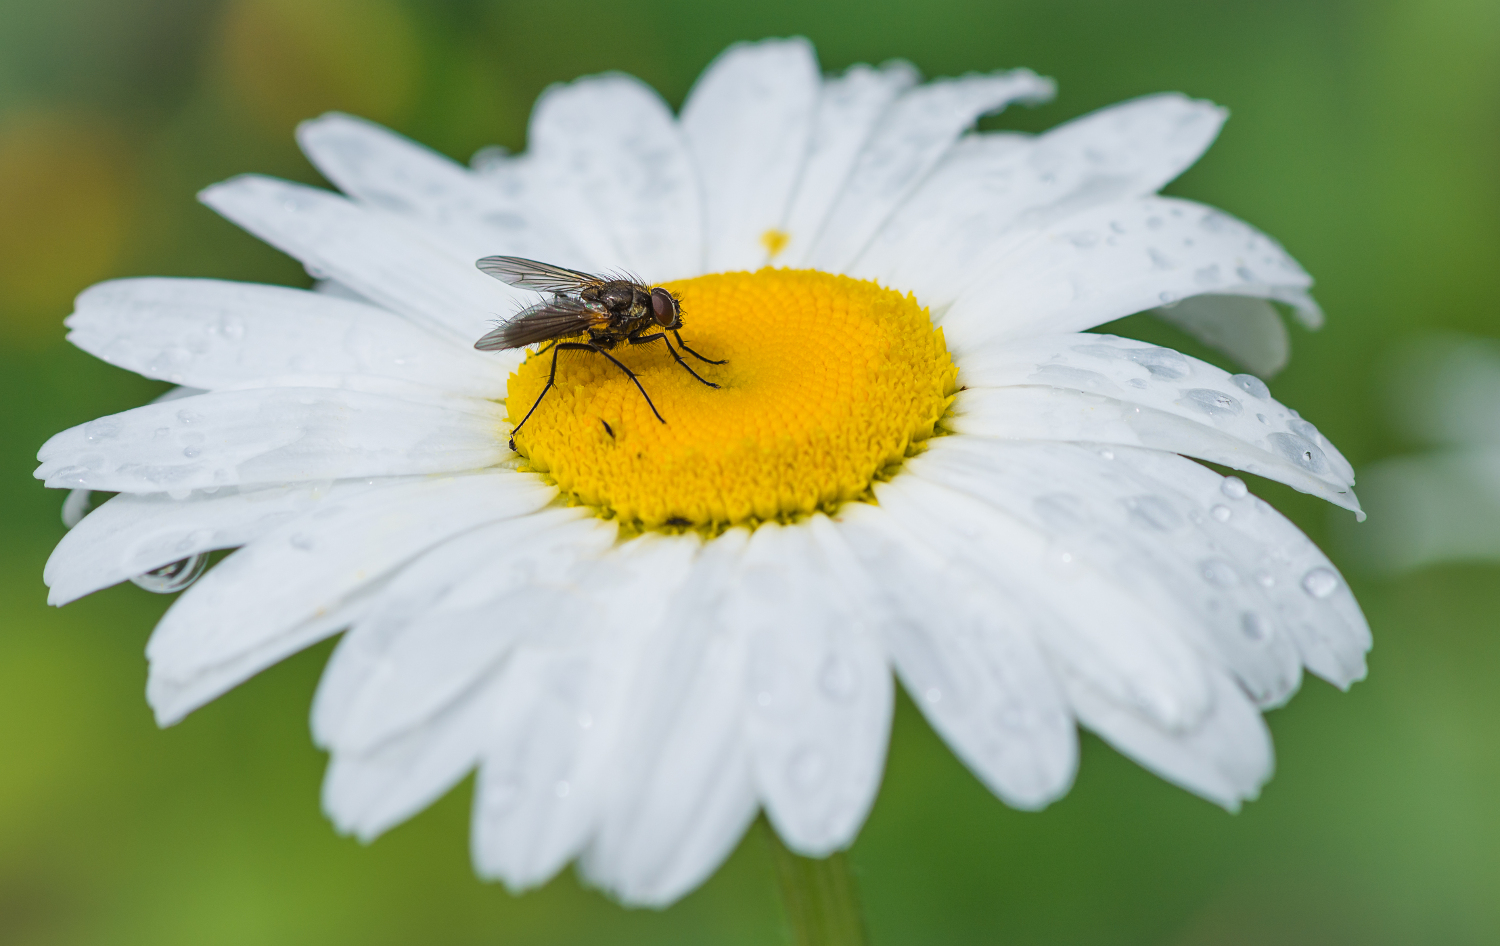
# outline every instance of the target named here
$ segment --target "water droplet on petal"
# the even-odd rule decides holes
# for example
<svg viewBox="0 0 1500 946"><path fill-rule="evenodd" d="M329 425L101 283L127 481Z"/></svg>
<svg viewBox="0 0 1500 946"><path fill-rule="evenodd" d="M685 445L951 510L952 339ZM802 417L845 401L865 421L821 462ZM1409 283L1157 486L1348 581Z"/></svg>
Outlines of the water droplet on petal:
<svg viewBox="0 0 1500 946"><path fill-rule="evenodd" d="M1228 522L1232 516L1232 512L1228 507L1221 504L1216 504L1210 510L1211 515L1217 522Z"/></svg>
<svg viewBox="0 0 1500 946"><path fill-rule="evenodd" d="M96 442L115 438L119 436L121 429L120 423L112 418L100 418L85 425L84 429L85 439L90 442Z"/></svg>
<svg viewBox="0 0 1500 946"><path fill-rule="evenodd" d="M1125 350L1124 354L1128 359L1146 368L1153 379L1171 381L1186 378L1190 372L1190 366L1185 356L1170 349L1154 347Z"/></svg>
<svg viewBox="0 0 1500 946"><path fill-rule="evenodd" d="M65 527L70 529L77 525L89 512L93 508L92 497L92 491L88 489L78 488L70 491L63 504L61 512L62 520Z"/></svg>
<svg viewBox="0 0 1500 946"><path fill-rule="evenodd" d="M1224 392L1206 388L1183 390L1182 397L1186 405L1203 413L1214 419L1227 419L1236 417L1243 411L1239 400Z"/></svg>
<svg viewBox="0 0 1500 946"><path fill-rule="evenodd" d="M180 423L184 425L190 425L201 421L205 419L201 413L186 409L182 409L177 412L177 418Z"/></svg>
<svg viewBox="0 0 1500 946"><path fill-rule="evenodd" d="M1262 570L1255 574L1255 578L1258 584L1265 588L1269 589L1275 585L1276 581L1275 577L1271 572Z"/></svg>
<svg viewBox="0 0 1500 946"><path fill-rule="evenodd" d="M205 569L208 561L208 553L199 553L130 578L130 581L139 587L150 592L161 594L175 593L188 587L199 578Z"/></svg>
<svg viewBox="0 0 1500 946"><path fill-rule="evenodd" d="M1269 389L1261 379L1251 374L1235 374L1231 379L1237 386L1248 394L1259 399L1270 400L1270 395Z"/></svg>
<svg viewBox="0 0 1500 946"><path fill-rule="evenodd" d="M183 456L190 459L197 457L202 453L201 447L194 445L189 445L182 450Z"/></svg>
<svg viewBox="0 0 1500 946"><path fill-rule="evenodd" d="M1325 599L1332 595L1339 587L1339 578L1333 571L1327 568L1319 567L1311 570L1303 577L1302 584L1304 590L1310 595L1319 599Z"/></svg>
<svg viewBox="0 0 1500 946"><path fill-rule="evenodd" d="M941 702L943 696L942 689L935 687L929 687L923 694L927 702L934 704Z"/></svg>
<svg viewBox="0 0 1500 946"><path fill-rule="evenodd" d="M1230 475L1224 478L1221 484L1221 492L1226 496L1232 499L1241 499L1248 495L1248 488L1244 481L1238 477Z"/></svg>
<svg viewBox="0 0 1500 946"><path fill-rule="evenodd" d="M577 721L580 728L586 730L592 727L593 723L593 717L587 712L581 712L578 717Z"/></svg>
<svg viewBox="0 0 1500 946"><path fill-rule="evenodd" d="M289 544L293 547L302 550L308 550L312 548L314 544L313 539L308 535L301 533L295 533L289 537Z"/></svg>
<svg viewBox="0 0 1500 946"><path fill-rule="evenodd" d="M1277 432L1268 435L1268 439L1277 452L1297 466L1311 473L1317 474L1322 473L1327 469L1326 457L1319 447L1306 438L1293 433Z"/></svg>
<svg viewBox="0 0 1500 946"><path fill-rule="evenodd" d="M559 780L554 787L554 792L559 799L567 798L571 791L571 787L569 782L565 780Z"/></svg>
<svg viewBox="0 0 1500 946"><path fill-rule="evenodd" d="M1270 635L1270 628L1265 619L1255 612L1245 612L1241 618L1241 632L1249 640L1257 642L1267 639Z"/></svg>

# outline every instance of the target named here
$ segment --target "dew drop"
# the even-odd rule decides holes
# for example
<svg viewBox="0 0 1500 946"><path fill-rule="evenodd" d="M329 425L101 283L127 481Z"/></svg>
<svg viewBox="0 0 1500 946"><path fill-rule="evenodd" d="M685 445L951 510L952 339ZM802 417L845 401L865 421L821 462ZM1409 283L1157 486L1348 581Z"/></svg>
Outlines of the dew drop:
<svg viewBox="0 0 1500 946"><path fill-rule="evenodd" d="M1270 629L1265 620L1258 613L1246 611L1242 615L1240 625L1242 634L1249 640L1255 642L1263 641L1270 636Z"/></svg>
<svg viewBox="0 0 1500 946"><path fill-rule="evenodd" d="M1197 388L1183 391L1182 396L1187 405L1215 419L1227 419L1236 417L1243 411L1239 400L1226 393L1206 388Z"/></svg>
<svg viewBox="0 0 1500 946"><path fill-rule="evenodd" d="M579 728L587 730L591 728L594 721L592 716L587 712L581 712L578 716L577 721Z"/></svg>
<svg viewBox="0 0 1500 946"><path fill-rule="evenodd" d="M1261 379L1252 374L1234 374L1231 379L1241 390L1254 397L1261 399L1269 400L1270 394L1268 387Z"/></svg>
<svg viewBox="0 0 1500 946"><path fill-rule="evenodd" d="M1268 439L1277 452L1297 466L1311 473L1318 474L1325 472L1328 465L1325 455L1319 447L1306 438L1293 433L1277 432L1268 435Z"/></svg>
<svg viewBox="0 0 1500 946"><path fill-rule="evenodd" d="M190 459L195 458L202 453L201 447L194 445L189 445L182 450L183 456Z"/></svg>
<svg viewBox="0 0 1500 946"><path fill-rule="evenodd" d="M762 690L756 694L756 704L760 707L765 708L771 705L773 698L770 692Z"/></svg>
<svg viewBox="0 0 1500 946"><path fill-rule="evenodd" d="M1236 476L1231 475L1224 478L1221 484L1221 492L1226 496L1232 499L1242 499L1248 495L1248 488L1243 480Z"/></svg>
<svg viewBox="0 0 1500 946"><path fill-rule="evenodd" d="M1221 504L1216 504L1211 508L1210 513L1215 520L1222 523L1230 520L1232 516L1232 512L1228 507Z"/></svg>
<svg viewBox="0 0 1500 946"><path fill-rule="evenodd" d="M1325 599L1332 595L1339 587L1339 578L1332 570L1322 567L1311 569L1304 577L1302 583L1304 590L1310 595L1319 599Z"/></svg>
<svg viewBox="0 0 1500 946"><path fill-rule="evenodd" d="M208 561L208 553L199 553L130 578L132 583L147 591L160 594L174 593L185 589L198 579L205 569Z"/></svg>
<svg viewBox="0 0 1500 946"><path fill-rule="evenodd" d="M1098 452L1100 457L1106 460L1111 460L1115 459L1115 454L1113 451L1106 449L1102 449Z"/></svg>
<svg viewBox="0 0 1500 946"><path fill-rule="evenodd" d="M1127 358L1146 368L1152 377L1159 380L1179 380L1188 376L1190 369L1186 357L1170 349L1156 347L1132 349L1123 352Z"/></svg>
<svg viewBox="0 0 1500 946"><path fill-rule="evenodd" d="M572 790L569 782L565 780L559 780L554 787L554 792L557 798L562 799L567 798Z"/></svg>
<svg viewBox="0 0 1500 946"><path fill-rule="evenodd" d="M1255 579L1259 585L1268 589L1274 587L1276 580L1272 573L1268 571L1263 570L1255 573Z"/></svg>
<svg viewBox="0 0 1500 946"><path fill-rule="evenodd" d="M177 412L177 418L179 422L184 425L191 425L205 419L202 414L186 409L182 409Z"/></svg>
<svg viewBox="0 0 1500 946"><path fill-rule="evenodd" d="M90 442L96 442L111 439L118 437L121 431L120 423L110 418L100 418L85 425L84 429L85 439Z"/></svg>
<svg viewBox="0 0 1500 946"><path fill-rule="evenodd" d="M936 687L931 687L924 691L924 697L928 703L933 704L941 702L943 698L943 694L941 689Z"/></svg>
<svg viewBox="0 0 1500 946"><path fill-rule="evenodd" d="M292 547L302 550L308 550L312 548L314 544L313 539L308 535L301 533L295 533L289 537L289 542Z"/></svg>

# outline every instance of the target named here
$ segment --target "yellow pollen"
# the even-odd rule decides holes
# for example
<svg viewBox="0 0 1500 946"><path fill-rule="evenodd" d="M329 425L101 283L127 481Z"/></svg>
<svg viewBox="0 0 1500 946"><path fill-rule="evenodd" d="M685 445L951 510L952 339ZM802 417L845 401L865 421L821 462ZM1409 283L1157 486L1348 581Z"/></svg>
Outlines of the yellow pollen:
<svg viewBox="0 0 1500 946"><path fill-rule="evenodd" d="M773 259L785 249L791 240L791 235L782 230L773 228L765 231L760 238L761 244L767 249L769 257Z"/></svg>
<svg viewBox="0 0 1500 946"><path fill-rule="evenodd" d="M707 359L728 359L723 366L708 365L684 352L685 362L719 389L702 384L674 361L663 342L619 346L611 353L635 372L666 423L659 422L635 385L600 353L574 350L559 352L556 382L514 440L531 469L549 476L569 498L638 529L717 529L734 524L798 518L868 496L872 482L921 448L954 396L956 371L941 334L914 298L869 282L813 270L769 270L721 273L665 284L681 301L684 342ZM525 416L543 390L554 354L547 351L530 355L509 379L506 403L512 426Z"/></svg>

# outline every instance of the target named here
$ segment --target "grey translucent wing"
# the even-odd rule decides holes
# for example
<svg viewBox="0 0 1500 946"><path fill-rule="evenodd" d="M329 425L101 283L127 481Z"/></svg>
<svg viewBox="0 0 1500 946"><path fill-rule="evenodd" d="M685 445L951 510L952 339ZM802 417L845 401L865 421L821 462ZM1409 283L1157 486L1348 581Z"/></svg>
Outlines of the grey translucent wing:
<svg viewBox="0 0 1500 946"><path fill-rule="evenodd" d="M519 288L543 292L577 294L588 288L598 286L604 281L595 276L525 258L505 256L493 256L480 259L475 264L483 272Z"/></svg>
<svg viewBox="0 0 1500 946"><path fill-rule="evenodd" d="M484 352L524 347L535 343L581 335L599 315L578 300L560 296L524 309L478 340L473 347Z"/></svg>

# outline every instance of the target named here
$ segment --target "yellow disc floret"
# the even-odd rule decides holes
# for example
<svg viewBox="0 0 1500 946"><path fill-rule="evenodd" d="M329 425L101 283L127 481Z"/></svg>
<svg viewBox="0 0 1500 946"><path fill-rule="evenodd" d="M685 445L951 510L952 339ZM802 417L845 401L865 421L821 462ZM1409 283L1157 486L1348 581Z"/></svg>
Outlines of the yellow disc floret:
<svg viewBox="0 0 1500 946"><path fill-rule="evenodd" d="M548 475L568 497L638 529L719 528L732 524L794 519L868 495L872 481L921 447L952 400L956 372L940 332L914 298L869 282L812 270L765 270L708 275L664 285L681 299L683 341L707 359L726 359L724 366L709 365L683 352L693 369L720 388L706 387L674 361L663 342L616 347L611 353L633 370L666 422L658 421L632 380L600 353L572 350L559 352L556 382L514 441L532 470ZM531 354L510 378L506 401L511 425L519 421L544 390L553 354Z"/></svg>

